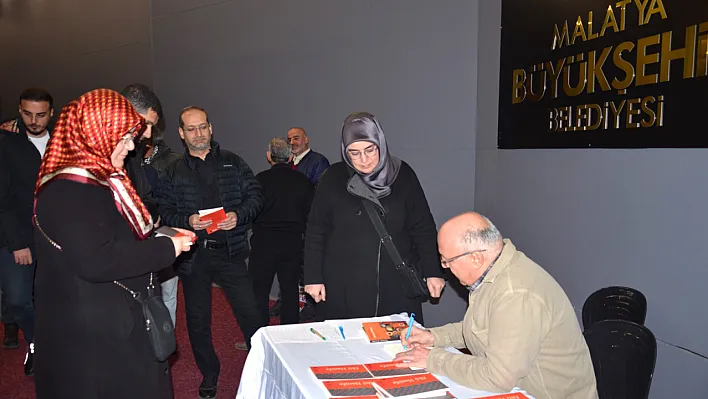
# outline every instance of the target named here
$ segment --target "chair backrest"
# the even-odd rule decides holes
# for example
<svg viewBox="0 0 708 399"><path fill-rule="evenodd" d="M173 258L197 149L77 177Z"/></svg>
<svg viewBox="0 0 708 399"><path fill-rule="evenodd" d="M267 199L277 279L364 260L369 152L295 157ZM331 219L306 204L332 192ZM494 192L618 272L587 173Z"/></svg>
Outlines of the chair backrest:
<svg viewBox="0 0 708 399"><path fill-rule="evenodd" d="M638 324L644 324L646 318L647 308L647 301L644 295L639 291L633 288L612 286L600 289L589 296L585 302L582 310L583 328L588 329L595 323L600 321L617 319L631 321Z"/></svg>
<svg viewBox="0 0 708 399"><path fill-rule="evenodd" d="M606 320L594 324L583 332L590 351L596 377L599 399L644 399L648 398L656 360L656 340L652 332L645 326L625 320Z"/></svg>

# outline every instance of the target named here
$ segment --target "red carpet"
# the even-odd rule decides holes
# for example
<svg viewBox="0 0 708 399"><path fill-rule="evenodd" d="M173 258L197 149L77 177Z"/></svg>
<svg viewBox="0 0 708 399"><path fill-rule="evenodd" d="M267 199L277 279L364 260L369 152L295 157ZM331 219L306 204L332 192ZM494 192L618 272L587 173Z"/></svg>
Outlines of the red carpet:
<svg viewBox="0 0 708 399"><path fill-rule="evenodd" d="M236 393L247 352L235 349L235 343L243 340L243 336L234 318L229 305L221 289L213 287L213 301L212 328L214 344L221 363L221 371L217 398L235 398ZM176 336L178 345L178 351L171 360L174 391L176 399L193 399L198 397L198 387L201 382L201 375L194 361L186 329L181 282L178 297ZM35 399L33 378L24 376L22 364L24 360L25 353L24 340L21 348L9 350L0 348L0 399ZM0 338L4 333L2 323L0 323ZM277 324L277 320L272 320L270 324Z"/></svg>

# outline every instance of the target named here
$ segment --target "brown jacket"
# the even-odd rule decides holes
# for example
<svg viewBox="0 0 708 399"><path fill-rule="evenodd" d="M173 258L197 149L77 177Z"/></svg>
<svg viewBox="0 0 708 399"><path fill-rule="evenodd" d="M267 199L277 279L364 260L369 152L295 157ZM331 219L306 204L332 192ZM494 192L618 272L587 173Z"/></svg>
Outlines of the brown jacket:
<svg viewBox="0 0 708 399"><path fill-rule="evenodd" d="M462 322L431 329L436 344L427 361L428 371L450 377L455 382L469 387L494 392L508 392L517 386L538 399L597 399L596 382L589 351L580 329L574 309L563 290L547 272L515 248L510 240L504 240L504 250L483 281L469 296L469 306ZM472 355L455 354L445 351L445 347L468 348Z"/></svg>

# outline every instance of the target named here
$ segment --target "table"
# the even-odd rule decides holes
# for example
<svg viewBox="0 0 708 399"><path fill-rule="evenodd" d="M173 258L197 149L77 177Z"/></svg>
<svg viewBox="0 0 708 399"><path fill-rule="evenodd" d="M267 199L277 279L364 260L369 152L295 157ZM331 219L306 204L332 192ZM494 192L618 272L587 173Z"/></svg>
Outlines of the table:
<svg viewBox="0 0 708 399"><path fill-rule="evenodd" d="M241 399L309 399L330 398L324 388L308 368L312 366L327 366L392 361L392 356L384 347L392 343L369 343L361 327L362 321L408 321L407 314L403 314L372 318L331 321L283 326L270 326L259 329L251 340L252 347L246 360L236 398ZM494 394L463 387L440 375L435 376L449 387L449 391L460 399L477 398ZM328 338L325 342L309 332L311 326ZM336 327L340 325L344 326L346 339L342 339ZM448 349L456 353L456 349Z"/></svg>

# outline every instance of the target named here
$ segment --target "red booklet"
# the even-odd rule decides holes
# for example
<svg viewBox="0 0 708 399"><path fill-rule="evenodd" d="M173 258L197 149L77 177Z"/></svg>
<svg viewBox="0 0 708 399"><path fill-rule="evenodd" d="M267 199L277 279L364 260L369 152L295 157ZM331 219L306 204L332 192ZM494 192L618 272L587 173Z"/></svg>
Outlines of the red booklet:
<svg viewBox="0 0 708 399"><path fill-rule="evenodd" d="M311 370L318 379L323 380L339 380L372 378L372 376L363 365L344 365L340 366L314 366L310 367Z"/></svg>
<svg viewBox="0 0 708 399"><path fill-rule="evenodd" d="M388 321L384 322L363 322L362 326L370 342L399 341L401 334L405 334L408 327L408 323L404 321Z"/></svg>
<svg viewBox="0 0 708 399"><path fill-rule="evenodd" d="M199 211L200 220L203 221L209 220L213 222L206 228L207 233L211 234L218 230L218 224L227 219L227 216L222 206L221 208L216 208L204 210Z"/></svg>
<svg viewBox="0 0 708 399"><path fill-rule="evenodd" d="M325 387L332 397L344 397L348 398L357 397L366 397L371 396L376 397L376 390L373 386L374 379L364 379L362 380L343 380L339 381L335 380L331 381L322 381Z"/></svg>
<svg viewBox="0 0 708 399"><path fill-rule="evenodd" d="M427 373L418 375L382 378L374 380L375 386L385 393L385 397L394 398L402 398L424 393L429 393L431 396L435 394L444 398L448 387L431 374Z"/></svg>
<svg viewBox="0 0 708 399"><path fill-rule="evenodd" d="M424 369L415 369L408 367L404 368L400 368L396 366L397 362L381 362L379 363L373 363L364 365L374 377L384 377L406 375L423 374L428 372Z"/></svg>

